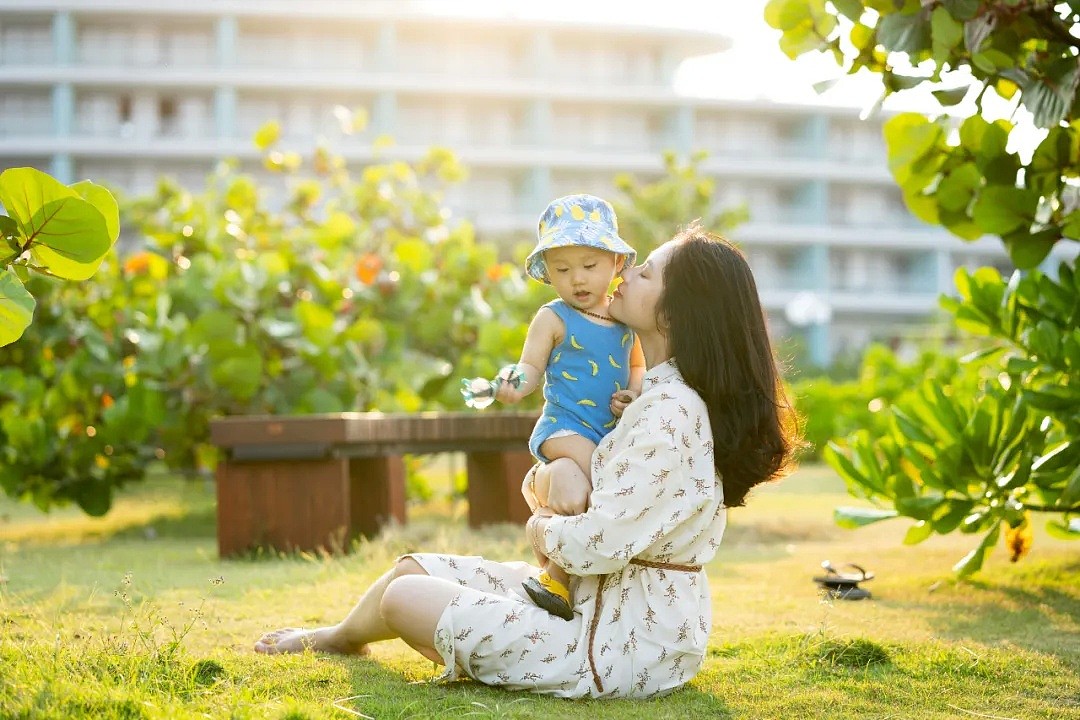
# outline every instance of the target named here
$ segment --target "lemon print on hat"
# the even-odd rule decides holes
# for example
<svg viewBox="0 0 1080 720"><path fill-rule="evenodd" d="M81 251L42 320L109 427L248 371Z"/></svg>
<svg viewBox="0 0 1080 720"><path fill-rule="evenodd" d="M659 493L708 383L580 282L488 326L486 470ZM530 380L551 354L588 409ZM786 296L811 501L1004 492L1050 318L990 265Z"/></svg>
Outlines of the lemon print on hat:
<svg viewBox="0 0 1080 720"><path fill-rule="evenodd" d="M526 259L526 270L531 277L546 284L550 284L543 253L551 249L570 246L591 248L617 254L616 273L634 265L636 260L636 251L619 236L618 222L612 205L601 198L586 194L576 194L562 197L551 202L538 220L537 244Z"/></svg>

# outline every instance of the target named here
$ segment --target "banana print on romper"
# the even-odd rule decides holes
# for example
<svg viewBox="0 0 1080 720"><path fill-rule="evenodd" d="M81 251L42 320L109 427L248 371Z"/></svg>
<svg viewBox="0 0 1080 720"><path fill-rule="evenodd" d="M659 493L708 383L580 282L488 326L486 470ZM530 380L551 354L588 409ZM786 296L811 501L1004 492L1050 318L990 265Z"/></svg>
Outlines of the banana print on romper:
<svg viewBox="0 0 1080 720"><path fill-rule="evenodd" d="M633 344L633 332L622 324L602 325L591 321L561 300L555 300L544 306L556 314L564 323L565 332L563 340L552 349L545 375L543 412L534 429L528 446L534 456L545 462L550 461L540 453L540 446L556 431L569 430L597 444L615 426L616 420L609 408L611 395L628 387L630 371L630 354Z"/></svg>

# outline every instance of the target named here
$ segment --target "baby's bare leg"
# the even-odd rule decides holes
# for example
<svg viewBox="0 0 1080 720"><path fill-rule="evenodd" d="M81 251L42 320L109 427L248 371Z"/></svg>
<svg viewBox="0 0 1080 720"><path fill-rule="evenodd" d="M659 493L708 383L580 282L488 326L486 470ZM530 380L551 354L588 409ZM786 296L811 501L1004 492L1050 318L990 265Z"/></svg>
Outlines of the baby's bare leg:
<svg viewBox="0 0 1080 720"><path fill-rule="evenodd" d="M575 515L583 513L587 509L589 495L591 491L591 470L592 456L597 445L580 435L568 435L549 439L541 445L541 453L551 460L536 473L535 484L535 494L541 504L562 515ZM560 459L570 459L574 464L557 462Z"/></svg>
<svg viewBox="0 0 1080 720"><path fill-rule="evenodd" d="M541 447L541 452L551 460L535 474L535 495L541 504L562 515L578 515L587 509L591 485L589 469L595 444L580 435L569 435L547 440ZM558 564L548 561L541 564L549 577L565 587L569 587L569 576Z"/></svg>

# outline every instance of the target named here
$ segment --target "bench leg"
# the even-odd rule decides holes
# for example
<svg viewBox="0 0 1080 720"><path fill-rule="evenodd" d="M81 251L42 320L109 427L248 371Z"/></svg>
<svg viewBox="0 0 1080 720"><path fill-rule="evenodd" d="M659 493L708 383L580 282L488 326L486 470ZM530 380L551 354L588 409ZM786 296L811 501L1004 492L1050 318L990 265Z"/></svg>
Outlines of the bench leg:
<svg viewBox="0 0 1080 720"><path fill-rule="evenodd" d="M284 460L243 462L223 461L217 467L217 520L219 555L224 558L262 545L285 551L326 549L339 550L346 548L346 541L353 531L353 523L350 519L348 461L343 459L320 459L316 460Z"/></svg>
<svg viewBox="0 0 1080 720"><path fill-rule="evenodd" d="M524 523L530 516L531 512L520 491L525 474L536 461L528 451L510 451L506 452L479 452L467 453L467 472L468 480L467 495L469 506L469 523L473 528L492 523L505 522Z"/></svg>
<svg viewBox="0 0 1080 720"><path fill-rule="evenodd" d="M349 460L350 488L350 508L354 531L371 538L386 524L392 521L404 524L406 520L405 499L405 465L401 455L369 458L353 458Z"/></svg>

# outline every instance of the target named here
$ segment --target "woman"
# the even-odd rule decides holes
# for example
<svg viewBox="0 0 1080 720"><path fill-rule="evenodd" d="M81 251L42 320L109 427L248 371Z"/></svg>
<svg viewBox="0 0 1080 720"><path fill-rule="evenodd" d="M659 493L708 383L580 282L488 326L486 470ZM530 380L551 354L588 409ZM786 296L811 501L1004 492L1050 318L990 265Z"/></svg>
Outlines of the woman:
<svg viewBox="0 0 1080 720"><path fill-rule="evenodd" d="M738 249L694 225L652 253L644 264L628 270L611 303L609 314L638 332L648 368L640 397L627 407L617 427L599 445L593 457L593 488L587 512L574 516L533 515L526 531L538 555L550 558L573 575L574 619L565 621L528 602L520 587L540 570L524 563L497 563L477 557L408 554L371 587L341 624L309 631L289 628L264 635L254 648L261 653L296 652L309 648L340 653L364 653L369 643L398 636L430 660L447 666L443 677L454 677L459 670L483 683L567 697L644 697L672 691L693 677L703 661L711 625L711 598L702 565L712 559L721 540L729 507L742 505L751 487L785 473L795 442L753 277ZM541 470L554 473L574 470L561 458Z"/></svg>

